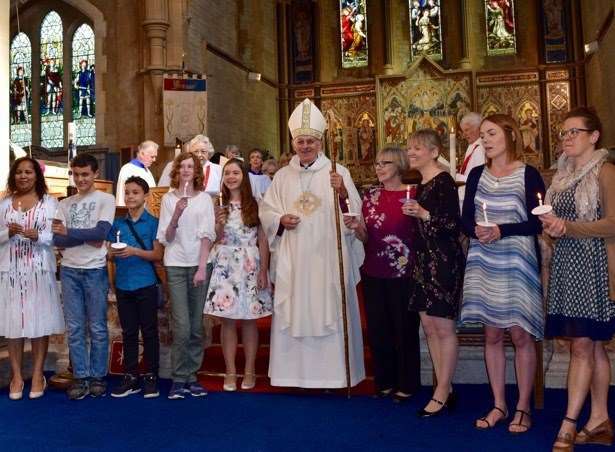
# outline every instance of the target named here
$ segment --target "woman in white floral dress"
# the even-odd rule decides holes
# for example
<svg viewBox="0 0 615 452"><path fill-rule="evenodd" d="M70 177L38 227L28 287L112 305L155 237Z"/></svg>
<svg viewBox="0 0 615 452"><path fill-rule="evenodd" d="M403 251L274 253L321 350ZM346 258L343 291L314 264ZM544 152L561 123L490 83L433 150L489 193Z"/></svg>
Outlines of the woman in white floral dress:
<svg viewBox="0 0 615 452"><path fill-rule="evenodd" d="M216 234L218 239L210 256L210 262L213 268L203 313L219 317L222 322L221 338L226 370L224 381L224 391L235 391L237 387L237 375L235 361L237 346L237 321L241 321L243 346L245 357L245 367L241 389L251 389L256 385L255 362L258 345L258 332L255 320L272 314L272 301L268 274L269 252L267 240L259 224L258 205L252 193L247 170L239 159L231 159L224 165L220 200L223 206L216 206Z"/></svg>

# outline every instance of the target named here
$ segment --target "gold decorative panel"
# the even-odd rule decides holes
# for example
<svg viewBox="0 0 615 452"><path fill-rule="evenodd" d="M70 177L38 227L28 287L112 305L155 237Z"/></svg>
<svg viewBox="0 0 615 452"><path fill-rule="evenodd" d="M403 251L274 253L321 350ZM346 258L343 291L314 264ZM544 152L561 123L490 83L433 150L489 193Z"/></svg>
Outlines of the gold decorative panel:
<svg viewBox="0 0 615 452"><path fill-rule="evenodd" d="M547 95L547 106L548 110L547 117L550 142L549 159L550 163L555 163L561 151L560 143L558 137L558 131L564 116L571 109L570 100L570 86L568 81L562 81L558 82L548 82L546 87ZM549 79L549 73L547 73L547 79Z"/></svg>

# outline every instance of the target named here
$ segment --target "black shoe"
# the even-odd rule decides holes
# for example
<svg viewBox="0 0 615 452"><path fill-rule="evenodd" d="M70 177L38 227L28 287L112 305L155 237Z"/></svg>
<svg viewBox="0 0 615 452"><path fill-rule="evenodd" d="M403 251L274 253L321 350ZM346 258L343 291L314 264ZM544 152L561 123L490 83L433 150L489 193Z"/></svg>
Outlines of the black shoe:
<svg viewBox="0 0 615 452"><path fill-rule="evenodd" d="M158 380L157 376L153 374L146 374L143 379L143 392L144 390L143 398L154 398L159 397Z"/></svg>
<svg viewBox="0 0 615 452"><path fill-rule="evenodd" d="M435 417L447 413L451 413L454 409L456 405L456 397L455 393L451 392L448 397L446 402L442 402L434 398L430 399L440 405L440 409L436 411L428 411L423 408L416 413L419 418L424 418Z"/></svg>
<svg viewBox="0 0 615 452"><path fill-rule="evenodd" d="M141 391L137 377L127 374L123 378L120 384L111 391L111 396L115 398L121 398L137 393Z"/></svg>
<svg viewBox="0 0 615 452"><path fill-rule="evenodd" d="M392 394L393 390L392 388L387 388L389 389L377 390L375 394L372 395L373 398L384 398L388 397Z"/></svg>
<svg viewBox="0 0 615 452"><path fill-rule="evenodd" d="M66 391L67 395L70 400L81 400L86 397L89 393L88 382L86 379L81 379L79 378L74 380Z"/></svg>
<svg viewBox="0 0 615 452"><path fill-rule="evenodd" d="M89 385L89 392L92 397L105 397L107 389L107 384L105 380L101 378L91 378Z"/></svg>

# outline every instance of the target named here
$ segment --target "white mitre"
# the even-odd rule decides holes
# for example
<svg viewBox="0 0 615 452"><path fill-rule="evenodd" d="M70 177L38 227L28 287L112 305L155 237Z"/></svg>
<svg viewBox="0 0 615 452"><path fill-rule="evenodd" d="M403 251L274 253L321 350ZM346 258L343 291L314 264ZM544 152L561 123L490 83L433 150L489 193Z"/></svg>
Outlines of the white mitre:
<svg viewBox="0 0 615 452"><path fill-rule="evenodd" d="M289 118L288 125L290 131L293 139L301 135L305 135L312 136L320 140L327 126L325 118L320 111L307 97L302 103L297 106Z"/></svg>

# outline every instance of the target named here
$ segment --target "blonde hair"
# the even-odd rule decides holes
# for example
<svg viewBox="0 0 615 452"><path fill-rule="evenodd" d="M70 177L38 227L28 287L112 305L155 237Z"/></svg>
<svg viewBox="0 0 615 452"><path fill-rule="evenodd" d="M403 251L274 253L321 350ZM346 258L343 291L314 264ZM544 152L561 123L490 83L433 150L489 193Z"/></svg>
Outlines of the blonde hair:
<svg viewBox="0 0 615 452"><path fill-rule="evenodd" d="M380 158L384 158L391 161L395 166L397 170L398 174L402 174L409 169L407 154L405 150L399 147L395 146L388 146L377 152L376 161Z"/></svg>
<svg viewBox="0 0 615 452"><path fill-rule="evenodd" d="M435 159L436 160L441 153L443 148L442 140L439 133L432 129L422 129L413 133L408 139L408 144L415 143L422 145L426 147L430 150L436 149L438 151L438 155Z"/></svg>

